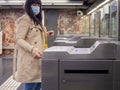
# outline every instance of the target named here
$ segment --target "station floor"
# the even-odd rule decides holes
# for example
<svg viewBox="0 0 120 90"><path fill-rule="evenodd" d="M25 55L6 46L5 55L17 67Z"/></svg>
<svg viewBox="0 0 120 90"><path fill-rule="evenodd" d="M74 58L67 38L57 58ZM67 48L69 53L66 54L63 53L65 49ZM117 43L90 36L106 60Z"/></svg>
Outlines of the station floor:
<svg viewBox="0 0 120 90"><path fill-rule="evenodd" d="M13 80L12 75L13 63L13 59L11 58L4 57L0 57L0 90L23 90L23 87L24 85L20 83Z"/></svg>

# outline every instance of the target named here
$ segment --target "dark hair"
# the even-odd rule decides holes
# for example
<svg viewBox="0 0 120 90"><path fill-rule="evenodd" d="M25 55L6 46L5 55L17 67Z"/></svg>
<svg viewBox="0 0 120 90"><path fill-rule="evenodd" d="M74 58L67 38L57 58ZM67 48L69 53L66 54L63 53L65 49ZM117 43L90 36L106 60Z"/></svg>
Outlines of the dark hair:
<svg viewBox="0 0 120 90"><path fill-rule="evenodd" d="M42 11L41 4L42 6L41 1L42 0L26 0L25 5L25 10L26 12L34 22L36 25L41 24L42 24ZM40 13L37 15L36 16L34 15L32 10L31 7L32 4L39 4L40 6Z"/></svg>

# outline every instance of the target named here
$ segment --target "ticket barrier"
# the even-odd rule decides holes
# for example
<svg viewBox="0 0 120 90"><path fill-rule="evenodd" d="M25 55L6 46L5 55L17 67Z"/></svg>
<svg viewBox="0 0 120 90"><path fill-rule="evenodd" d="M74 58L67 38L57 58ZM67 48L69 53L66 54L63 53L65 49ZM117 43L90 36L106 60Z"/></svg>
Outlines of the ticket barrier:
<svg viewBox="0 0 120 90"><path fill-rule="evenodd" d="M68 37L57 37L53 43L53 46L72 46L76 44L79 40L81 37L82 36L70 36Z"/></svg>
<svg viewBox="0 0 120 90"><path fill-rule="evenodd" d="M55 40L68 40L72 38L74 36L72 35L59 35L61 36L57 36Z"/></svg>
<svg viewBox="0 0 120 90"><path fill-rule="evenodd" d="M88 48L92 46L97 40L101 40L99 41L104 40L110 41L108 40L115 40L112 38L107 38L93 37L84 37L76 36L78 37L73 37L68 39L60 40L55 40L53 44L53 46L73 46L77 48Z"/></svg>
<svg viewBox="0 0 120 90"><path fill-rule="evenodd" d="M119 43L114 42L110 41L97 41L89 48L76 48L72 46L54 46L47 49L45 51L43 55L42 62L42 90L120 90L120 70L119 72L120 66L120 55L117 55L118 52L119 54L120 47Z"/></svg>

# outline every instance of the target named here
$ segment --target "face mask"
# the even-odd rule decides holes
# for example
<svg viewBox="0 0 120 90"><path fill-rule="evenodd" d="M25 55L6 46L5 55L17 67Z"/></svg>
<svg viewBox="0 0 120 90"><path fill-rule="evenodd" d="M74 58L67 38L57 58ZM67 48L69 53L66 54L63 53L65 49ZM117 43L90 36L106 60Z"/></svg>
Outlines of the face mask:
<svg viewBox="0 0 120 90"><path fill-rule="evenodd" d="M34 14L37 15L38 15L40 11L40 7L38 6L31 6L31 8Z"/></svg>

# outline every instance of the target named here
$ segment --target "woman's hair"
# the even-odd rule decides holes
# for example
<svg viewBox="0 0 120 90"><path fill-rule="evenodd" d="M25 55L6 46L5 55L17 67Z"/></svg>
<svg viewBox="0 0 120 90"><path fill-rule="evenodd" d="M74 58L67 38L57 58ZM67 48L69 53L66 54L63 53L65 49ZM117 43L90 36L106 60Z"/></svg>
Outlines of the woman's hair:
<svg viewBox="0 0 120 90"><path fill-rule="evenodd" d="M42 0L26 0L25 5L25 10L26 12L34 22L36 25L41 24L42 24L42 11L41 4L42 6L41 1ZM32 3L33 4L39 4L40 6L40 13L39 14L35 16L31 8Z"/></svg>

